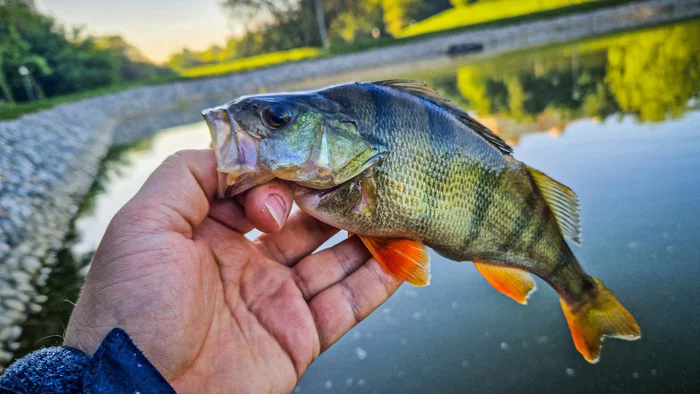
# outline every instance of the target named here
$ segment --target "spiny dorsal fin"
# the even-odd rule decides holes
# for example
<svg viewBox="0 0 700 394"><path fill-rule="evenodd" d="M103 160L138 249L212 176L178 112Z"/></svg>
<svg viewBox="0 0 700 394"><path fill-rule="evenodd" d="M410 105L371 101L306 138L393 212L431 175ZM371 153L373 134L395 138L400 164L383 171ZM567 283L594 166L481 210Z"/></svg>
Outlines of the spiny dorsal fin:
<svg viewBox="0 0 700 394"><path fill-rule="evenodd" d="M512 148L504 141L485 126L480 123L470 116L463 110L455 105L448 99L426 84L420 81L397 79L372 82L375 84L394 88L415 96L425 99L445 109L458 118L464 124L487 141L491 145L507 156L512 154Z"/></svg>
<svg viewBox="0 0 700 394"><path fill-rule="evenodd" d="M540 171L530 167L525 166L545 200L554 214L556 219L563 234L577 244L581 243L581 235L579 209L579 202L575 193L569 188L546 175Z"/></svg>

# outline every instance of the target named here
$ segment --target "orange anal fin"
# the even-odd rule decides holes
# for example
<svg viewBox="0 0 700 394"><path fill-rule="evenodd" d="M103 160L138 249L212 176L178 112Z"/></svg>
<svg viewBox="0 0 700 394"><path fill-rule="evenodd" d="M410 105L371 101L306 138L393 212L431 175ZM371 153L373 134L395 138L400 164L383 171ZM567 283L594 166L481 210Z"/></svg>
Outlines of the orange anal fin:
<svg viewBox="0 0 700 394"><path fill-rule="evenodd" d="M536 290L536 286L530 274L526 271L514 268L491 264L484 261L475 260L474 264L478 271L481 273L488 283L492 285L496 290L509 297L521 304L527 304L527 300L530 294Z"/></svg>
<svg viewBox="0 0 700 394"><path fill-rule="evenodd" d="M429 284L430 280L430 265L429 252L426 246L418 242L410 240L368 237L359 235L361 239L372 255L382 267L387 272L416 286L425 286Z"/></svg>
<svg viewBox="0 0 700 394"><path fill-rule="evenodd" d="M601 281L594 279L597 287L592 291L590 299L579 305L572 307L562 299L561 303L563 311L570 329L575 346L587 361L591 363L597 363L599 359L599 354L604 336L629 340L635 340L641 338L641 331L633 316L619 303L613 293L605 287Z"/></svg>

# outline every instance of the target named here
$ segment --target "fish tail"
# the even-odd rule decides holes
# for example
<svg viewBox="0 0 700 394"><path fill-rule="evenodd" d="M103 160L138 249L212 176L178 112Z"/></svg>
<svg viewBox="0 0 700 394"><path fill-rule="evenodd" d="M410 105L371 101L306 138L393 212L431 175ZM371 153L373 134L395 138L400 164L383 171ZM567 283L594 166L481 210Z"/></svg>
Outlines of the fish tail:
<svg viewBox="0 0 700 394"><path fill-rule="evenodd" d="M591 289L588 297L585 301L573 304L561 299L561 305L572 335L574 343L577 349L589 363L596 363L599 359L599 354L604 336L629 340L635 340L641 338L641 331L633 316L620 304L612 292L605 287L602 281L594 278L596 286Z"/></svg>

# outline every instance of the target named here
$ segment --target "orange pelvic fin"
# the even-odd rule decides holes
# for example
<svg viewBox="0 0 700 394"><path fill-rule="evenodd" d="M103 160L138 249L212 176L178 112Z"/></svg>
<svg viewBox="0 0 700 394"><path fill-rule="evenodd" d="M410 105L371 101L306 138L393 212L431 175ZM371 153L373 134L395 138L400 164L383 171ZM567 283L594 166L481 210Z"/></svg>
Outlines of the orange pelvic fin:
<svg viewBox="0 0 700 394"><path fill-rule="evenodd" d="M425 286L429 284L430 280L430 264L429 253L427 247L420 243L415 241L403 239L394 239L359 236L372 255L382 267L387 272L416 286Z"/></svg>
<svg viewBox="0 0 700 394"><path fill-rule="evenodd" d="M581 304L571 306L562 299L561 305L572 335L575 346L587 361L591 363L597 363L599 359L599 354L602 343L603 337L610 337L628 340L635 340L641 338L641 331L633 316L618 302L613 293L604 286L602 282L594 278L597 286L591 293L591 298Z"/></svg>
<svg viewBox="0 0 700 394"><path fill-rule="evenodd" d="M481 273L488 283L492 285L496 290L509 297L521 304L527 304L528 297L536 290L536 286L530 274L524 270L492 264L476 259L474 264L478 271Z"/></svg>

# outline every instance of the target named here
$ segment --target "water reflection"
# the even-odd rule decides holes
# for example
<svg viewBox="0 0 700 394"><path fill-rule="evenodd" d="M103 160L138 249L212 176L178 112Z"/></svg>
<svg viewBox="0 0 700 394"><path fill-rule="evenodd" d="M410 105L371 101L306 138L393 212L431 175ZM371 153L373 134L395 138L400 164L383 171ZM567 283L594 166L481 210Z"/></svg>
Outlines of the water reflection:
<svg viewBox="0 0 700 394"><path fill-rule="evenodd" d="M114 215L127 201L133 197L149 176L168 156L182 149L206 149L209 145L209 133L204 123L200 122L195 124L175 127L132 145L125 149L121 147L115 148L121 153L118 160L111 160L106 163L105 175L107 186L103 188L103 192L91 199L90 214L79 216L75 223L75 227L81 238L72 249L74 253L81 255L96 249L109 222Z"/></svg>
<svg viewBox="0 0 700 394"><path fill-rule="evenodd" d="M432 286L419 289L404 285L390 300L313 364L299 385L298 391L398 392L409 391L454 392L552 391L557 392L622 392L695 391L700 385L700 323L697 279L700 275L700 192L700 144L698 100L700 89L700 22L696 21L492 58L409 77L426 80L457 103L477 113L479 119L515 146L516 157L574 188L581 201L584 245L575 251L588 272L603 279L635 316L645 332L641 342L608 341L600 364L592 366L583 361L574 348L555 294L542 284L527 307L517 305L491 289L469 264L452 263L434 255ZM107 161L100 186L87 200L85 213L76 221L77 246L63 252L60 270L44 293L55 303L28 321L22 342L24 351L61 340L39 338L62 333L71 305L62 300L75 300L82 279L76 273L96 246L110 218L133 195L153 169L169 154L181 149L206 147L209 140L203 123L171 129L116 155L120 159Z"/></svg>
<svg viewBox="0 0 700 394"><path fill-rule="evenodd" d="M563 132L570 121L583 118L602 119L625 112L633 115L642 122L656 122L680 116L686 109L689 101L700 92L700 23L694 22L559 46L545 50L534 50L514 55L509 54L461 66L451 72L427 79L434 86L457 103L476 112L482 122L511 143L516 144L521 135L530 132L550 131L555 136Z"/></svg>

